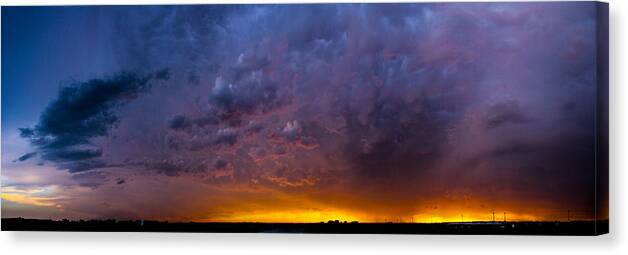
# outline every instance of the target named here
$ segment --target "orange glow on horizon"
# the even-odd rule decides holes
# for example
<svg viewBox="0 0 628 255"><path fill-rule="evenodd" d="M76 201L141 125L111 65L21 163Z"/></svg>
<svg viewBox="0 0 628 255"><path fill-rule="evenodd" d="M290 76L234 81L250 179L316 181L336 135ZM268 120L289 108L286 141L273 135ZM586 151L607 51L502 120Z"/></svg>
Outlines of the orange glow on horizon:
<svg viewBox="0 0 628 255"><path fill-rule="evenodd" d="M217 214L210 211L204 216L200 215L191 220L203 222L250 222L273 223L317 223L337 220L341 222L382 223L386 222L401 223L436 223L459 222L501 222L505 219L509 222L534 221L551 221L590 220L594 219L594 214L590 211L562 209L559 205L534 201L518 202L491 200L477 198L453 199L425 199L418 201L416 205L408 204L380 204L360 199L364 197L342 196L333 197L334 204L325 203L307 196L273 192L266 196L271 199L262 204L250 202L251 197L243 197L239 200L213 206L207 209L221 208L225 210ZM347 194L341 192L337 194Z"/></svg>
<svg viewBox="0 0 628 255"><path fill-rule="evenodd" d="M290 210L286 211L264 211L241 214L236 214L219 218L211 218L199 220L203 222L250 222L273 223L317 223L337 220L341 222L348 222L357 221L361 223L383 223L387 222L400 223L438 223L461 222L489 222L491 221L500 222L504 221L504 212L496 210L494 218L491 211L449 211L430 214L428 213L420 213L409 216L390 217L379 215L370 215L338 210ZM526 213L514 213L506 212L506 216L505 220L508 222L533 221L567 221L567 212L559 217L544 217L537 215ZM570 220L592 220L592 217L584 216L573 213Z"/></svg>
<svg viewBox="0 0 628 255"><path fill-rule="evenodd" d="M200 220L206 222L252 222L275 223L311 223L326 222L330 220L348 221L346 222L357 221L364 222L366 218L350 213L342 211L330 210L316 211L318 210L287 210L289 211L261 212L255 212L244 214L239 214L231 216Z"/></svg>

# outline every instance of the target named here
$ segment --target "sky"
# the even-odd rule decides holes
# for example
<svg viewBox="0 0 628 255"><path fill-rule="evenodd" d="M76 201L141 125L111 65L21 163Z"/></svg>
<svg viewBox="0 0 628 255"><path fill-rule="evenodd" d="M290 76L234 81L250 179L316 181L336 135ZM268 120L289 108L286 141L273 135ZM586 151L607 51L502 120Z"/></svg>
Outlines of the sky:
<svg viewBox="0 0 628 255"><path fill-rule="evenodd" d="M372 222L392 221L407 222L492 220L492 212L509 220L555 220L588 219L608 217L607 202L596 208L596 158L597 50L596 3L482 3L132 6L53 7L2 7L2 217L93 219L147 219L177 221L264 222L315 222L333 220Z"/></svg>

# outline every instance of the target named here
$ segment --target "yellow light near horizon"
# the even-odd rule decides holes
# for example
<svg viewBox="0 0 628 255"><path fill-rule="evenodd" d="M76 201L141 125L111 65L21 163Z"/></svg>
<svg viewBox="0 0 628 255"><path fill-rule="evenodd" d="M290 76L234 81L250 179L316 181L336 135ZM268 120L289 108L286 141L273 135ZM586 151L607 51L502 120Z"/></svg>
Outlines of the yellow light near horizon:
<svg viewBox="0 0 628 255"><path fill-rule="evenodd" d="M491 211L482 210L476 211L467 211L449 210L435 211L432 213L421 213L408 216L403 216L395 217L376 214L370 215L365 213L344 211L340 210L303 210L259 211L243 213L235 213L229 216L208 218L199 220L203 222L250 222L273 223L313 223L326 222L330 220L337 220L341 222L347 221L348 222L357 221L363 223L391 222L398 223L437 223L460 222L488 222L493 221L493 217ZM545 218L537 215L522 213L507 213L506 221L548 221L561 220L556 218ZM496 209L494 220L500 222L504 220L503 211L498 212Z"/></svg>
<svg viewBox="0 0 628 255"><path fill-rule="evenodd" d="M0 197L3 201L4 200L10 201L16 203L37 206L54 206L57 205L48 198L31 196L19 194L6 193L2 193Z"/></svg>
<svg viewBox="0 0 628 255"><path fill-rule="evenodd" d="M288 211L266 212L257 212L241 214L234 214L234 215L221 218L213 218L202 220L209 222L255 222L278 223L311 223L326 222L329 220L335 220L351 222L352 221L360 221L361 218L345 212L337 211L327 211L306 210L302 211Z"/></svg>
<svg viewBox="0 0 628 255"><path fill-rule="evenodd" d="M503 212L495 212L495 218L492 217L492 213L488 212L470 212L442 212L431 214L418 214L413 216L414 222L419 223L436 223L459 222L480 222L478 221L486 222L495 220L497 222L503 221L504 217ZM533 215L525 214L521 214L507 213L506 217L506 221L528 221L549 220L553 219L544 219L537 217Z"/></svg>

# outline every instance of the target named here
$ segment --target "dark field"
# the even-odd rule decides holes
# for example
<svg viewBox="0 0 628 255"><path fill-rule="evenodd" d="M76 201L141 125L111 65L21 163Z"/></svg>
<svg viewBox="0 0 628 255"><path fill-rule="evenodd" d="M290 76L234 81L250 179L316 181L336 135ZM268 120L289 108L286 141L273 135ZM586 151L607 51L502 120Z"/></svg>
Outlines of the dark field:
<svg viewBox="0 0 628 255"><path fill-rule="evenodd" d="M69 231L114 232L205 232L228 233L332 233L355 234L446 234L493 235L598 235L608 233L608 221L598 221L596 226L596 221L546 222L476 222L454 223L359 223L355 222L351 223L330 222L326 223L198 223L194 222L182 223L161 222L155 221L127 221L105 220L72 221L64 220L60 221L16 218L2 218L1 231Z"/></svg>

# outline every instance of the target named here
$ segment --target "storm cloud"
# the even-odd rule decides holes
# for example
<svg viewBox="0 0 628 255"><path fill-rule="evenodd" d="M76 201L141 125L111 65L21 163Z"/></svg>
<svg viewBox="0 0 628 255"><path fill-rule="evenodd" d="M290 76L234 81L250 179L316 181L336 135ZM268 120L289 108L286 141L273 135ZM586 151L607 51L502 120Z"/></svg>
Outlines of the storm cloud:
<svg viewBox="0 0 628 255"><path fill-rule="evenodd" d="M331 207L347 210L406 216L457 204L479 208L487 203L507 209L513 197L530 207L553 206L587 207L594 199L582 190L592 190L594 145L595 75L595 9L591 3L452 3L444 4L356 4L215 6L211 7L181 6L112 9L106 16L114 30L127 36L114 38L116 55L123 67L135 71L63 86L55 100L45 109L35 127L21 129L21 136L30 142L41 159L73 173L114 167L143 176L134 180L120 175L116 186L128 188L160 178L199 180L210 196L236 194L230 204L251 202L241 191L265 192L272 197L278 193L312 202L302 207ZM86 185L101 188L95 182L104 181L95 173ZM28 153L20 161L36 156Z"/></svg>
<svg viewBox="0 0 628 255"><path fill-rule="evenodd" d="M50 103L41 115L38 124L33 128L20 128L20 136L29 140L32 145L40 151L43 160L59 163L59 166L66 167L72 172L78 172L105 165L101 163L96 163L92 160L101 156L102 152L98 147L94 148L92 141L93 138L105 136L118 120L115 109L136 98L150 87L150 82L154 75L157 80L167 79L167 70L153 74L141 75L130 73L119 74L109 78L101 79L95 79L84 82L78 82L62 87L56 100ZM35 155L31 153L21 157L20 162Z"/></svg>

